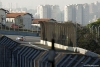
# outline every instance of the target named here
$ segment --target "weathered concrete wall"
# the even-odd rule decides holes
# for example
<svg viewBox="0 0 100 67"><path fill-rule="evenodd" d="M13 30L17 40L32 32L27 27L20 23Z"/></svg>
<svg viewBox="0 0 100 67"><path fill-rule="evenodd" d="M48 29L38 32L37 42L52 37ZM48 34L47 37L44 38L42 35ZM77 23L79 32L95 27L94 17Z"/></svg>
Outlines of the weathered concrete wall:
<svg viewBox="0 0 100 67"><path fill-rule="evenodd" d="M51 22L40 22L41 27L40 25L41 29L41 40L44 40L51 41L52 37L53 38L55 39L55 43L57 43L61 44L65 46L66 45L67 46L71 46L76 47L77 46L76 43L76 28L75 24L74 24L70 22L63 23Z"/></svg>
<svg viewBox="0 0 100 67"><path fill-rule="evenodd" d="M79 53L84 54L90 56L97 57L99 55L95 53L88 50L82 48L76 47L65 46L60 44L55 43L55 47L58 48L66 50L74 51L75 53L76 49ZM51 46L52 43L48 41L42 40L40 40L40 43L44 45Z"/></svg>

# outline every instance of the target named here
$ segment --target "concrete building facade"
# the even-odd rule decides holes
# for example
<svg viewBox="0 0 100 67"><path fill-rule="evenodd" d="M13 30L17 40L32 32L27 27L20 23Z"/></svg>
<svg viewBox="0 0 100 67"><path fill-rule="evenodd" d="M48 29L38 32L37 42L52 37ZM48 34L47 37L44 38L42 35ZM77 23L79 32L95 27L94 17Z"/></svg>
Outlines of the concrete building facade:
<svg viewBox="0 0 100 67"><path fill-rule="evenodd" d="M39 5L37 8L37 13L35 13L35 18L39 18L40 19L45 18L54 19L58 21L61 21L62 20L61 16L62 16L60 9L58 5Z"/></svg>
<svg viewBox="0 0 100 67"><path fill-rule="evenodd" d="M73 14L73 10L72 12L73 8L72 10L72 5L66 5L64 8L64 21L73 21L72 18Z"/></svg>
<svg viewBox="0 0 100 67"><path fill-rule="evenodd" d="M74 24L76 21L76 10L75 5L66 5L64 8L64 21L72 21Z"/></svg>
<svg viewBox="0 0 100 67"><path fill-rule="evenodd" d="M36 15L40 17L38 18L51 18L51 5L40 5L37 7L37 11Z"/></svg>
<svg viewBox="0 0 100 67"><path fill-rule="evenodd" d="M32 18L32 14L28 13L9 13L7 14L6 15L6 21L9 26L11 26L11 24L15 24L23 28L24 29L31 29L31 25L33 17Z"/></svg>
<svg viewBox="0 0 100 67"><path fill-rule="evenodd" d="M66 5L64 8L64 21L72 21L74 23L75 22L79 24L84 25L88 24L89 20L89 8L88 4L76 4L74 5Z"/></svg>
<svg viewBox="0 0 100 67"><path fill-rule="evenodd" d="M27 14L17 16L15 19L15 24L19 26L22 26L23 29L30 29L31 30L32 19L32 15L28 13L25 13Z"/></svg>
<svg viewBox="0 0 100 67"><path fill-rule="evenodd" d="M83 6L82 4L77 4L76 7L76 22L80 24L82 24L82 18Z"/></svg>
<svg viewBox="0 0 100 67"><path fill-rule="evenodd" d="M8 11L2 8L0 8L0 23L5 24L6 20L6 14Z"/></svg>
<svg viewBox="0 0 100 67"><path fill-rule="evenodd" d="M84 25L84 26L88 24L89 22L89 5L87 4L83 4L83 21L82 25Z"/></svg>
<svg viewBox="0 0 100 67"><path fill-rule="evenodd" d="M57 20L57 21L61 21L61 13L60 9L58 5L53 5L52 8L52 13L51 18Z"/></svg>

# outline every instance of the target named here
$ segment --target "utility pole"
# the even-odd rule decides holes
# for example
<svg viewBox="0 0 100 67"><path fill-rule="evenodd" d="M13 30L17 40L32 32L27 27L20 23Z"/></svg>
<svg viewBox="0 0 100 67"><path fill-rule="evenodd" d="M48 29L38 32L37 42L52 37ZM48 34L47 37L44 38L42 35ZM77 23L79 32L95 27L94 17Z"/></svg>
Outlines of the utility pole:
<svg viewBox="0 0 100 67"><path fill-rule="evenodd" d="M55 62L54 57L55 59L55 54L56 54L54 45L55 41L54 39L50 40L52 41L52 46L50 50L49 51L49 55L48 60L52 65L52 67L55 67Z"/></svg>

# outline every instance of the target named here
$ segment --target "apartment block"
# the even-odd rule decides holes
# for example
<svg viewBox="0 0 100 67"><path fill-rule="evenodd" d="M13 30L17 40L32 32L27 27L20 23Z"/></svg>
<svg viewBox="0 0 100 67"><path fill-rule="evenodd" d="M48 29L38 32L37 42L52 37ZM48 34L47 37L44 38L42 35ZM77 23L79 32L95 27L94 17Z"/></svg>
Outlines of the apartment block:
<svg viewBox="0 0 100 67"><path fill-rule="evenodd" d="M73 11L72 5L66 5L64 8L64 21L73 21L72 18L73 14L73 12L72 9Z"/></svg>
<svg viewBox="0 0 100 67"><path fill-rule="evenodd" d="M76 4L76 22L80 24L82 24L82 15L83 9L81 8L83 8L82 5L83 4Z"/></svg>
<svg viewBox="0 0 100 67"><path fill-rule="evenodd" d="M83 15L82 19L83 17L83 21L82 25L87 25L89 22L89 5L87 4L83 4Z"/></svg>

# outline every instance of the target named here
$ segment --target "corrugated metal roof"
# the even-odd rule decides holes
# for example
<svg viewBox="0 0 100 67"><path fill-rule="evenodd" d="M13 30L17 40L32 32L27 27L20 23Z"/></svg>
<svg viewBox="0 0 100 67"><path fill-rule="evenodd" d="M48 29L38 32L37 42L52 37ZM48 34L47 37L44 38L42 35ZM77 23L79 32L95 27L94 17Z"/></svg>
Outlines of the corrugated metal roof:
<svg viewBox="0 0 100 67"><path fill-rule="evenodd" d="M48 60L49 53L48 51L35 48L35 47L20 45L21 44L17 42L12 40L12 39L9 38L5 36L3 36L2 38L1 36L0 43L0 60L2 60L0 64L0 67L50 67L51 65L50 61L49 63ZM58 67L83 67L85 64L85 66L88 65L92 65L100 67L100 58L88 56L80 54L67 54L62 52L58 53L60 52L56 52L55 61L55 66ZM15 61L12 61L13 60Z"/></svg>

